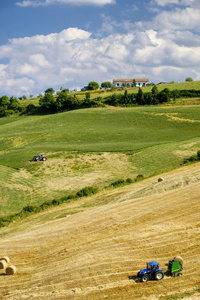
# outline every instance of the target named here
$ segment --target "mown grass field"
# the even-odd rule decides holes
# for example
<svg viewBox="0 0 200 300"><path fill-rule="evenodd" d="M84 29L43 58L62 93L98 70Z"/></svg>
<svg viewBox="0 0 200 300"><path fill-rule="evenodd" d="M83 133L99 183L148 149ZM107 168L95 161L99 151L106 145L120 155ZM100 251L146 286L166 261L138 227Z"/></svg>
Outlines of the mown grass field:
<svg viewBox="0 0 200 300"><path fill-rule="evenodd" d="M189 157L200 149L200 106L181 106L179 107L149 107L127 108L102 108L77 110L53 115L13 117L0 119L0 180L1 190L0 215L4 216L12 212L16 213L26 205L42 203L46 200L51 200L55 197L61 197L71 192L76 191L86 186L96 186L102 189L117 179L135 178L139 173L146 177L158 174L164 170L169 170L178 166L182 163L184 158ZM45 162L34 163L29 161L32 157L41 152L45 152L49 159Z"/></svg>

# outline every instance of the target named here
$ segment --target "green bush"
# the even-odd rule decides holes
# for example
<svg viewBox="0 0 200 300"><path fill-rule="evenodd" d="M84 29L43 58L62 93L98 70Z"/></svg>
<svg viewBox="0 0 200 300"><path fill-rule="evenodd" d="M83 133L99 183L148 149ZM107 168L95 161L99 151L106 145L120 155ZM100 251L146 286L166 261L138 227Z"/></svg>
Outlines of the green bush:
<svg viewBox="0 0 200 300"><path fill-rule="evenodd" d="M183 164L187 164L191 162L194 162L200 160L200 149L198 152L197 150L197 155L192 155L190 158L184 159Z"/></svg>
<svg viewBox="0 0 200 300"><path fill-rule="evenodd" d="M128 184L133 183L133 180L131 178L127 178L126 181Z"/></svg>
<svg viewBox="0 0 200 300"><path fill-rule="evenodd" d="M86 187L82 189L78 192L76 194L77 197L82 197L89 196L98 192L98 188L94 187Z"/></svg>
<svg viewBox="0 0 200 300"><path fill-rule="evenodd" d="M144 176L141 174L140 174L135 178L134 182L136 182L140 181L144 179Z"/></svg>
<svg viewBox="0 0 200 300"><path fill-rule="evenodd" d="M144 179L144 176L142 175L138 175L134 180L130 178L125 179L127 180L121 179L120 179L110 184L110 186L115 187L119 187L125 185L130 184L134 182L137 182Z"/></svg>
<svg viewBox="0 0 200 300"><path fill-rule="evenodd" d="M117 187L124 185L126 182L124 181L126 180L120 179L116 181L110 184L112 185L110 186Z"/></svg>

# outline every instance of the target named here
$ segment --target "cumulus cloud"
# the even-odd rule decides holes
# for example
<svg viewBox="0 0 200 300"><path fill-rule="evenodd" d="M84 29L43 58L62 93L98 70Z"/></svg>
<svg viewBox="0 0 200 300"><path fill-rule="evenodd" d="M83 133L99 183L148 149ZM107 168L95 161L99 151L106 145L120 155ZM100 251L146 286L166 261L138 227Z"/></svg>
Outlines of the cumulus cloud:
<svg viewBox="0 0 200 300"><path fill-rule="evenodd" d="M169 6L174 5L179 6L183 6L196 8L200 8L200 4L199 0L152 0L151 3L151 5L157 5L161 7Z"/></svg>
<svg viewBox="0 0 200 300"><path fill-rule="evenodd" d="M150 3L154 5L155 5L155 4L162 7L172 4L179 4L180 3L179 0L154 0Z"/></svg>
<svg viewBox="0 0 200 300"><path fill-rule="evenodd" d="M200 65L200 37L189 31L157 30L137 30L126 33L113 33L101 38L94 38L90 32L75 28L69 28L58 33L14 39L9 40L9 44L0 47L0 58L9 62L0 64L0 90L7 94L13 94L19 96L26 94L32 94L36 95L50 87L62 86L68 88L87 85L92 79L100 83L118 77L147 77L152 81L167 81L185 79L188 75L198 80ZM188 40L195 41L190 44Z"/></svg>
<svg viewBox="0 0 200 300"><path fill-rule="evenodd" d="M200 36L198 32L200 28L199 16L200 10L199 0L152 0L156 7L160 7L155 16L150 22L144 22L132 23L129 19L119 23L114 19L108 16L102 15L103 20L101 29L93 36L91 32L76 28L69 28L57 33L53 33L46 35L37 35L30 37L10 39L9 43L0 47L0 89L2 93L20 96L27 93L36 95L50 87L62 86L67 88L85 86L93 79L99 83L119 77L134 78L148 77L150 81L178 81L183 80L189 75L195 80L200 80ZM73 0L76 4L80 3L84 4L88 3L101 5L115 2L111 0ZM70 3L72 0L35 0L36 5L59 2ZM34 1L24 0L21 6L31 6ZM163 10L166 5L174 5L173 10Z"/></svg>
<svg viewBox="0 0 200 300"><path fill-rule="evenodd" d="M184 9L177 8L173 11L164 11L157 15L151 24L155 28L159 29L161 28L177 30L186 30L188 29L198 31L200 30L200 9L196 9L189 7L187 7Z"/></svg>
<svg viewBox="0 0 200 300"><path fill-rule="evenodd" d="M22 7L26 7L33 6L31 7L45 6L57 4L63 4L82 5L93 5L102 6L108 4L114 4L117 2L114 0L24 0L21 2L16 2L16 5Z"/></svg>

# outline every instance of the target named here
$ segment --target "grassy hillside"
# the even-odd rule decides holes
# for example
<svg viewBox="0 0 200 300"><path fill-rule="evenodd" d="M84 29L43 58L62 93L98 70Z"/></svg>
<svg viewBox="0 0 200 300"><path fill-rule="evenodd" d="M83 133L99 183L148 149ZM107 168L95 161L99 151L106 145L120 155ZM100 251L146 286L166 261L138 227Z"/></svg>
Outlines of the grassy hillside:
<svg viewBox="0 0 200 300"><path fill-rule="evenodd" d="M57 299L68 299L95 300L100 299L119 300L142 299L161 300L178 299L195 300L200 298L199 250L200 244L200 210L199 199L200 187L199 183L200 173L200 163L163 174L165 181L157 183L158 176L115 190L105 191L91 197L72 202L32 216L25 220L11 225L7 228L0 229L0 250L1 256L7 255L17 268L18 273L13 276L2 276L4 271L0 270L1 287L0 292L0 298L7 300L30 299L52 300ZM171 277L165 276L163 280L140 283L136 280L137 271L145 268L147 261L157 260L161 268L166 272L168 261L179 254L184 260L182 277Z"/></svg>
<svg viewBox="0 0 200 300"><path fill-rule="evenodd" d="M44 116L13 117L0 119L0 182L1 190L0 215L6 215L12 212L17 212L23 207L29 204L41 204L46 200L65 195L78 190L86 186L96 186L103 188L112 182L121 178L133 178L139 174L149 176L167 169L179 166L183 159L195 153L200 149L200 107L196 106L186 107L154 107L132 108L104 108L79 110L52 115ZM46 162L35 163L28 161L40 152L45 152L49 158Z"/></svg>
<svg viewBox="0 0 200 300"><path fill-rule="evenodd" d="M16 265L18 272L13 276L4 276L4 270L0 270L1 287L0 292L0 299L8 300L31 299L79 299L84 300L113 299L156 299L161 300L178 299L195 300L200 297L199 254L200 213L199 198L200 163L182 166L183 159L195 154L200 148L200 105L188 105L186 106L167 106L126 108L112 107L76 110L53 115L25 116L4 118L0 119L0 217L17 213L27 205L40 205L46 201L72 194L87 186L98 187L99 192L92 196L80 198L29 216L23 220L14 220L8 227L0 228L0 256L10 256L12 264ZM166 263L176 255L181 255L184 260L183 276L174 278L166 277L160 281L153 281L142 284L137 282L136 275L139 270L145 268L146 261L157 260L166 272ZM114 189L111 184L120 179L135 178L139 175L143 175L145 180ZM31 162L32 157L44 151L49 159L45 162ZM164 181L157 183L160 176L164 177ZM184 83L191 88L192 83Z"/></svg>

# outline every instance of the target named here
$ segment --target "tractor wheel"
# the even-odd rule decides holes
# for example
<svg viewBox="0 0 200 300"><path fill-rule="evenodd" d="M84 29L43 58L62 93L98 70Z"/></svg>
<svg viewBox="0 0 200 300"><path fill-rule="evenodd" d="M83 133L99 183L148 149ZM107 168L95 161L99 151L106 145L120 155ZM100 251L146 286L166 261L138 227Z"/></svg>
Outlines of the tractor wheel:
<svg viewBox="0 0 200 300"><path fill-rule="evenodd" d="M46 157L43 157L42 160L45 161L46 161Z"/></svg>
<svg viewBox="0 0 200 300"><path fill-rule="evenodd" d="M178 276L182 276L182 273L178 273Z"/></svg>
<svg viewBox="0 0 200 300"><path fill-rule="evenodd" d="M141 282L147 282L149 279L148 275L145 275L141 277Z"/></svg>
<svg viewBox="0 0 200 300"><path fill-rule="evenodd" d="M159 280L163 279L164 275L164 273L160 272L156 272L154 276L155 279L158 280Z"/></svg>

